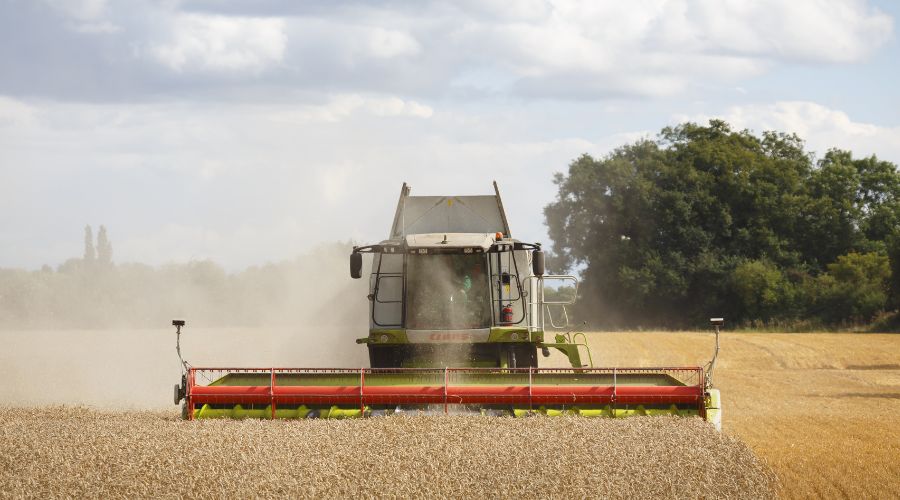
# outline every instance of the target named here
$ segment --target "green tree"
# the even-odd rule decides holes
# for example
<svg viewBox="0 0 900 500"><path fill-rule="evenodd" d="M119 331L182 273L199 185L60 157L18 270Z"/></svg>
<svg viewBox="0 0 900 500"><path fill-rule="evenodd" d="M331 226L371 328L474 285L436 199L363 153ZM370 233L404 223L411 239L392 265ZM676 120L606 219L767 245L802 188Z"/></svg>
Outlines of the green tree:
<svg viewBox="0 0 900 500"><path fill-rule="evenodd" d="M543 210L553 244L554 268L582 270L584 299L578 313L596 325L617 326L653 325L674 327L697 323L709 315L725 314L748 320L810 315L806 286L840 256L853 252L885 252L888 236L900 228L900 176L894 164L872 157L855 160L849 152L831 149L818 163L796 135L767 131L759 137L747 131L733 131L725 121L713 120L706 126L689 123L663 129L655 140L643 139L621 147L600 160L584 154L570 164L567 174L556 174L557 198ZM762 281L755 275L748 286L736 278L755 271L763 272Z"/></svg>
<svg viewBox="0 0 900 500"><path fill-rule="evenodd" d="M890 299L888 304L890 308L897 310L900 314L900 231L896 231L890 240L888 254L891 268L890 289Z"/></svg>
<svg viewBox="0 0 900 500"><path fill-rule="evenodd" d="M101 225L97 237L97 259L100 264L107 265L111 264L112 260L112 246L108 238L105 226Z"/></svg>
<svg viewBox="0 0 900 500"><path fill-rule="evenodd" d="M783 317L790 314L795 295L794 287L778 267L769 261L761 260L751 260L739 264L732 273L731 286L739 300L740 309L746 314L747 318L768 321L777 317Z"/></svg>
<svg viewBox="0 0 900 500"><path fill-rule="evenodd" d="M84 229L84 243L83 260L86 262L93 262L96 257L96 253L93 240L93 236L92 229L90 225L86 225Z"/></svg>
<svg viewBox="0 0 900 500"><path fill-rule="evenodd" d="M818 285L821 291L820 300L820 314L830 322L868 322L879 312L884 310L887 303L891 273L887 256L877 253L861 254L853 252L838 258L836 262L828 265L828 271L820 277Z"/></svg>

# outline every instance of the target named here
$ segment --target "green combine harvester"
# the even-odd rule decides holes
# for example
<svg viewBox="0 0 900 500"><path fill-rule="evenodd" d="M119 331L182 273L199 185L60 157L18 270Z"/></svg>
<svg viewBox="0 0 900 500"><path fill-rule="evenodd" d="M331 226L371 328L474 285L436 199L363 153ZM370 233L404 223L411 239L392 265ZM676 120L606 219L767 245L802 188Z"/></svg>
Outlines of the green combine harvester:
<svg viewBox="0 0 900 500"><path fill-rule="evenodd" d="M363 254L373 255L369 283L369 335L356 340L368 348L370 368L197 368L184 363L180 351L180 333L185 321L174 320L178 337L177 351L183 366L182 382L175 385L175 404L183 402L183 418L340 418L363 417L408 411L457 412L522 416L535 414L621 417L636 415L699 416L721 427L721 408L718 390L710 385L716 357L705 367L621 368L594 368L584 333L571 331L566 307L575 301L578 283L575 276L546 274L540 243L528 243L512 238L496 182L493 196L410 196L410 188L404 183L389 238L376 244L355 247L350 257L350 274L355 280L363 276ZM538 368L539 354L549 356L552 349L561 353L569 360L570 368ZM714 318L717 355L720 318Z"/></svg>

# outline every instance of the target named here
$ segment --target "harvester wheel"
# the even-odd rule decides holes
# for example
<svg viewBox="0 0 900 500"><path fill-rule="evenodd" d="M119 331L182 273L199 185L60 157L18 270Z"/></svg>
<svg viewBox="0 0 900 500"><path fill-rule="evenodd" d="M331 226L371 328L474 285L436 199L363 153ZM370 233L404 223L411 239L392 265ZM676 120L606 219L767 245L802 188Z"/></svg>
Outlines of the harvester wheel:
<svg viewBox="0 0 900 500"><path fill-rule="evenodd" d="M373 346L369 345L369 351L370 367L375 368L394 368L402 366L404 356L401 348L394 346Z"/></svg>
<svg viewBox="0 0 900 500"><path fill-rule="evenodd" d="M181 418L184 420L188 420L188 412L187 403L186 401L182 403L181 408Z"/></svg>

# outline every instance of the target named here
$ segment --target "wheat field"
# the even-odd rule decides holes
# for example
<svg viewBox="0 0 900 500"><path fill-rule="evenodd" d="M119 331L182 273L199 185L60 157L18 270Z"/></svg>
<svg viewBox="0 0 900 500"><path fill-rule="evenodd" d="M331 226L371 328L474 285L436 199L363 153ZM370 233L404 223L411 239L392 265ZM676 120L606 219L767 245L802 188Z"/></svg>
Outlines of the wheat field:
<svg viewBox="0 0 900 500"><path fill-rule="evenodd" d="M756 498L772 496L773 477L743 443L696 419L667 417L593 421L576 417L539 417L527 418L464 416L392 416L358 420L252 421L179 421L172 412L113 412L64 407L34 409L12 408L1 410L0 442L5 450L0 459L0 497L165 498L245 496L322 498L371 497L398 498L570 498L701 497Z"/></svg>
<svg viewBox="0 0 900 500"><path fill-rule="evenodd" d="M722 391L724 432L746 442L757 455L771 466L778 477L782 496L789 498L900 498L900 335L814 333L810 334L738 333L726 332L721 335L721 350L713 382ZM596 366L701 365L710 359L713 348L713 334L677 332L600 332L587 335ZM555 366L564 366L565 358L554 355L548 361Z"/></svg>
<svg viewBox="0 0 900 500"><path fill-rule="evenodd" d="M309 489L311 473L343 486L356 468L381 479L379 464L412 461L423 466L402 476L419 492L437 495L464 491L437 472L452 470L468 488L494 487L497 494L558 497L608 493L612 496L766 496L772 484L766 470L774 471L779 495L788 498L900 498L900 335L724 333L714 384L722 390L724 436L719 437L703 422L686 420L490 419L455 417L448 420L377 420L338 422L179 422L168 398L179 373L170 331L136 331L0 332L0 373L7 384L0 386L0 422L0 496L180 496L187 477L204 492L233 488L247 494L277 495ZM713 338L708 332L596 332L587 334L596 366L702 365L712 356ZM223 360L242 365L286 364L316 366L301 360L290 364L292 333L238 330L192 330L184 345L189 357L200 364ZM556 354L541 360L544 366L565 366L566 358ZM383 435L378 440L353 442L367 432ZM521 457L526 457L528 482L512 481L523 474ZM316 491L344 494L315 482ZM274 469L290 462L301 469ZM442 453L454 446L466 452ZM322 361L333 365L336 353ZM86 403L97 410L77 408Z"/></svg>

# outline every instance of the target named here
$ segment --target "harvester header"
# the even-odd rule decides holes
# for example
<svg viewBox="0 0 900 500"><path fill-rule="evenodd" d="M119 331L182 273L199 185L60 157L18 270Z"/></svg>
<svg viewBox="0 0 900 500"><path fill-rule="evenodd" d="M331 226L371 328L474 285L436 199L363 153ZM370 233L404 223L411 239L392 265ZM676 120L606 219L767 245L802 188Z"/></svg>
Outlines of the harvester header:
<svg viewBox="0 0 900 500"><path fill-rule="evenodd" d="M370 416L401 411L469 411L520 416L535 414L571 414L613 417L662 414L699 416L720 425L719 392L711 387L707 369L697 367L639 368L594 368L585 333L572 330L567 309L577 297L578 279L572 275L547 275L540 243L513 239L496 182L493 196L410 196L411 188L404 183L388 238L377 243L354 247L350 256L350 276L355 279L363 278L363 255L371 255L369 278L369 332L356 340L368 350L370 367L349 369L245 368L194 368L184 363L182 382L175 390L176 403L184 399L184 418L229 417L290 418L338 418ZM538 352L547 357L554 350L566 355L571 368L538 368ZM716 318L716 353L718 349L718 327L723 320ZM179 335L184 322L176 326Z"/></svg>

